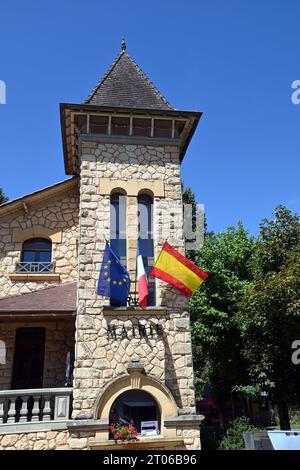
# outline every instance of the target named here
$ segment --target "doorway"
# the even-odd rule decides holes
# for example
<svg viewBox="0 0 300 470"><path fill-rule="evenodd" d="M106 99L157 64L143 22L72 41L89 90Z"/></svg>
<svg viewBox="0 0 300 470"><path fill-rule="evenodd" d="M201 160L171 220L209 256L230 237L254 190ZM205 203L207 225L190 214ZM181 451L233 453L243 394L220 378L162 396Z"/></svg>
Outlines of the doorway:
<svg viewBox="0 0 300 470"><path fill-rule="evenodd" d="M44 363L46 328L20 328L16 330L13 368L12 383L12 389L26 389L41 388L43 384Z"/></svg>

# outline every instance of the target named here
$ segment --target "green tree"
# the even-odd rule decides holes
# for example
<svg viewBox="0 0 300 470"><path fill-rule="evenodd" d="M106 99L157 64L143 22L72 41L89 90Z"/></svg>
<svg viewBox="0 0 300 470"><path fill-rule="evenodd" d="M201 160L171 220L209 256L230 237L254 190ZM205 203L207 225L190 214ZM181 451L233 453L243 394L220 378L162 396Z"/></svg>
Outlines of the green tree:
<svg viewBox="0 0 300 470"><path fill-rule="evenodd" d="M0 188L0 205L8 201L8 199L5 195L1 187Z"/></svg>
<svg viewBox="0 0 300 470"><path fill-rule="evenodd" d="M273 220L263 220L260 227L260 235L254 263L255 282L247 291L240 305L240 317L242 336L245 343L244 348L244 354L249 363L251 382L269 392L271 398L277 402L281 429L290 429L288 403L296 403L300 397L300 366L294 365L291 359L292 351L291 346L293 341L300 338L300 230L299 217L283 206L278 206L273 213L275 217Z"/></svg>
<svg viewBox="0 0 300 470"><path fill-rule="evenodd" d="M223 232L206 237L202 249L197 253L196 258L197 265L207 272L209 277L190 299L190 304L194 361L197 395L201 396L204 384L208 385L215 398L220 412L224 405L231 397L231 392L234 387L249 384L246 361L241 353L242 345L239 324L236 318L238 304L252 281L252 273L251 268L255 253L255 238L251 237L240 222L236 228L232 227Z"/></svg>

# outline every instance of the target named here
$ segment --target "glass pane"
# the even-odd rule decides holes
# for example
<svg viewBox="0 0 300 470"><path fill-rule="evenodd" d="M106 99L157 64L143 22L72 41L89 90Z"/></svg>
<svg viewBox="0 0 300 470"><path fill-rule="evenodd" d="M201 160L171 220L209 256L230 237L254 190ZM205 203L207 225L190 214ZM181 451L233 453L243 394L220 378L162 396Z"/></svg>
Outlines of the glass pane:
<svg viewBox="0 0 300 470"><path fill-rule="evenodd" d="M110 219L110 238L113 239L120 239L118 238L126 239L126 196L122 194L114 194L111 196Z"/></svg>
<svg viewBox="0 0 300 470"><path fill-rule="evenodd" d="M177 138L179 138L181 135L185 126L185 121L175 121L175 133L174 137Z"/></svg>
<svg viewBox="0 0 300 470"><path fill-rule="evenodd" d="M36 252L34 251L23 251L22 256L22 261L25 262L34 262L35 260L35 256Z"/></svg>
<svg viewBox="0 0 300 470"><path fill-rule="evenodd" d="M83 133L83 134L87 133L87 116L85 115L75 115L74 118L74 122L76 129L79 133Z"/></svg>
<svg viewBox="0 0 300 470"><path fill-rule="evenodd" d="M125 263L121 260L126 260L126 239L111 239L110 241L111 247L115 253L122 262L126 267L126 261Z"/></svg>
<svg viewBox="0 0 300 470"><path fill-rule="evenodd" d="M169 138L171 138L172 134L172 121L170 120L155 119L154 122L154 137Z"/></svg>
<svg viewBox="0 0 300 470"><path fill-rule="evenodd" d="M138 208L139 236L141 239L145 239L152 238L152 221L153 217L152 215L153 205L152 203L153 201L151 197L147 195L140 195L138 198Z"/></svg>
<svg viewBox="0 0 300 470"><path fill-rule="evenodd" d="M140 238L139 240L139 244L142 256L145 257L152 257L154 256L153 239L151 238L146 239Z"/></svg>
<svg viewBox="0 0 300 470"><path fill-rule="evenodd" d="M141 136L150 137L151 135L151 119L141 119L133 118L133 135L136 136Z"/></svg>
<svg viewBox="0 0 300 470"><path fill-rule="evenodd" d="M50 240L39 238L35 238L37 239L32 239L28 240L23 243L23 251L28 251L26 250L33 251L51 251L52 247L52 244Z"/></svg>
<svg viewBox="0 0 300 470"><path fill-rule="evenodd" d="M112 117L111 124L111 134L114 135L129 135L130 127L130 120L129 118L117 117Z"/></svg>
<svg viewBox="0 0 300 470"><path fill-rule="evenodd" d="M38 258L40 258L36 261L45 262L51 262L51 252L40 252L38 254Z"/></svg>
<svg viewBox="0 0 300 470"><path fill-rule="evenodd" d="M108 117L104 116L90 116L90 133L93 134L107 134L108 132Z"/></svg>

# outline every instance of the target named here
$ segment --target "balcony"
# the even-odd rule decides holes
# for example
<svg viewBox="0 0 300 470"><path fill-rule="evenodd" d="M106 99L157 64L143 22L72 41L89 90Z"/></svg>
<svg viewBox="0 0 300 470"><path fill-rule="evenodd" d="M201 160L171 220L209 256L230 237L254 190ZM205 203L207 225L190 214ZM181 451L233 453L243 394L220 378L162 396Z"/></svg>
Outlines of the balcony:
<svg viewBox="0 0 300 470"><path fill-rule="evenodd" d="M54 273L55 263L53 262L16 262L14 272L9 275L10 279L13 281L29 281L33 282L38 281L60 281L60 273Z"/></svg>
<svg viewBox="0 0 300 470"><path fill-rule="evenodd" d="M69 420L71 413L72 387L63 387L61 388L49 388L35 389L13 390L0 390L0 433L20 430L26 432L27 428L33 429L42 427L45 428L59 422L65 422Z"/></svg>
<svg viewBox="0 0 300 470"><path fill-rule="evenodd" d="M43 273L53 273L54 269L54 263L52 262L16 262L15 267L15 273L34 273L38 274Z"/></svg>

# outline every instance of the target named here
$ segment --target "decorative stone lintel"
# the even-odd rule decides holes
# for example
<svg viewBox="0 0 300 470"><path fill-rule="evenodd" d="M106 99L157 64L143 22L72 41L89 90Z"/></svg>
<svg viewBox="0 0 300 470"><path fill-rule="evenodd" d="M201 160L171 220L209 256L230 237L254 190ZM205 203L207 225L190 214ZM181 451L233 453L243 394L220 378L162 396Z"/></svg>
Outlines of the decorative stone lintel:
<svg viewBox="0 0 300 470"><path fill-rule="evenodd" d="M14 281L29 281L33 282L38 281L59 281L60 279L60 274L11 274L10 273L9 278Z"/></svg>
<svg viewBox="0 0 300 470"><path fill-rule="evenodd" d="M95 420L93 419L81 420L77 419L79 420L71 420L66 423L67 427L69 431L93 431L108 430L109 423L108 420Z"/></svg>
<svg viewBox="0 0 300 470"><path fill-rule="evenodd" d="M163 307L148 307L144 309L140 307L131 307L133 306L127 307L128 306L114 308L110 306L103 306L103 312L104 316L119 316L123 315L125 316L132 315L155 316L169 316L170 312L170 309Z"/></svg>
<svg viewBox="0 0 300 470"><path fill-rule="evenodd" d="M200 426L205 417L202 415L179 415L181 416L171 417L166 417L164 420L164 426L168 427L181 426Z"/></svg>
<svg viewBox="0 0 300 470"><path fill-rule="evenodd" d="M135 360L132 360L129 364L128 363L127 370L130 376L131 388L134 389L140 389L141 387L141 375L146 373L145 372L144 364L139 361L139 359Z"/></svg>

